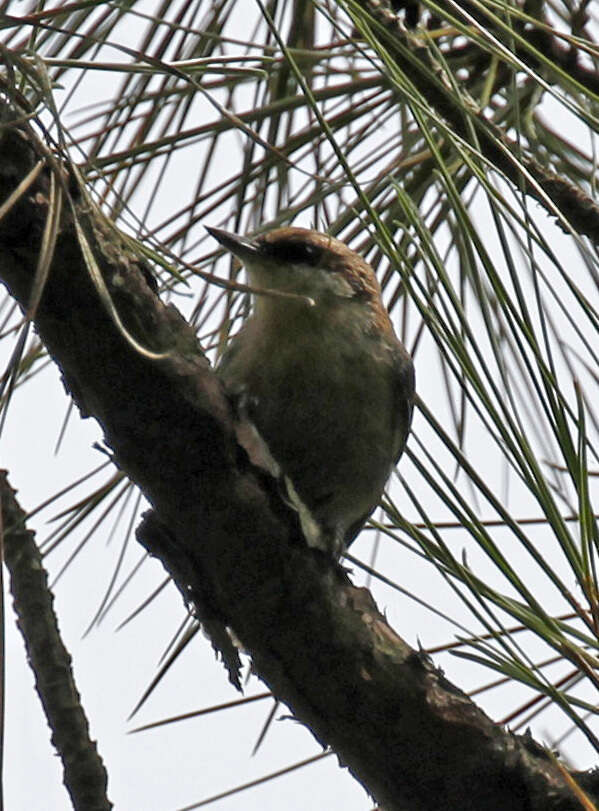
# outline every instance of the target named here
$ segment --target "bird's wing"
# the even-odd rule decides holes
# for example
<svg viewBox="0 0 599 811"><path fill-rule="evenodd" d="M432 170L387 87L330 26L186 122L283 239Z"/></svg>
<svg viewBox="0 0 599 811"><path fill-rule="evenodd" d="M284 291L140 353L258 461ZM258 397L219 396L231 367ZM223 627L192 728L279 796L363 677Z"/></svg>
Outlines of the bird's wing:
<svg viewBox="0 0 599 811"><path fill-rule="evenodd" d="M415 372L412 359L403 346L399 346L394 354L394 392L395 408L393 414L394 423L393 432L394 464L397 464L403 452L408 438L413 415L413 411L415 396ZM347 528L344 541L346 548L353 541L372 512L374 507Z"/></svg>
<svg viewBox="0 0 599 811"><path fill-rule="evenodd" d="M415 369L411 358L403 346L400 346L395 353L394 364L396 373L394 378L395 398L395 408L394 413L396 422L394 428L395 465L399 461L407 441L412 421L415 396Z"/></svg>

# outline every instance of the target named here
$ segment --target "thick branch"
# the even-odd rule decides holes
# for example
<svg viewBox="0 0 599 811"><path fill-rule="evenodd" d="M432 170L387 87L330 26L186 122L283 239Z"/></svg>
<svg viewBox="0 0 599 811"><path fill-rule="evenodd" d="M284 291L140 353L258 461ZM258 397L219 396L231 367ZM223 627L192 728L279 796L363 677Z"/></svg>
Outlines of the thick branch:
<svg viewBox="0 0 599 811"><path fill-rule="evenodd" d="M258 674L322 743L333 747L340 759L386 809L536 810L579 808L552 761L529 739L511 735L496 725L423 656L410 649L386 623L366 590L353 588L335 567L306 548L294 517L236 445L230 408L196 341L194 333L172 306L164 306L148 284L136 256L80 202L76 210L120 316L139 342L157 351L171 351L167 360L146 359L124 340L100 301L83 262L69 209L65 210L48 282L36 318L36 326L82 412L99 420L116 461L141 488L168 532L141 532L151 550L161 560L187 598L197 596L231 626L252 657ZM43 175L21 200L13 221L0 223L0 277L22 307L27 307L46 210L47 176ZM33 161L34 138L8 130L0 147L0 205Z"/></svg>

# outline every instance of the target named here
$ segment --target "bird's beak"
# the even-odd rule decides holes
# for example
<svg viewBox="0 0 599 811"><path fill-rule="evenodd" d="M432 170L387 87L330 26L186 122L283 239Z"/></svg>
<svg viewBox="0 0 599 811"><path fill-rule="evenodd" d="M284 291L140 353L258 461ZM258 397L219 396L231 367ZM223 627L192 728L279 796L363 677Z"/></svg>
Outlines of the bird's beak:
<svg viewBox="0 0 599 811"><path fill-rule="evenodd" d="M225 248L237 257L242 262L249 260L258 255L259 251L258 245L250 239L213 227L205 226L208 233L212 236Z"/></svg>

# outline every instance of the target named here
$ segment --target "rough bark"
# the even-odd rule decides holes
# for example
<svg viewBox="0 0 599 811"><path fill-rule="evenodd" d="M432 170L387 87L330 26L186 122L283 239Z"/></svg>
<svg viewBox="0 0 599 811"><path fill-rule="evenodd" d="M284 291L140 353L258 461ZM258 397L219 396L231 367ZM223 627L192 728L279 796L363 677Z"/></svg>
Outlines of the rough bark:
<svg viewBox="0 0 599 811"><path fill-rule="evenodd" d="M354 588L337 568L309 550L303 542L294 515L281 503L269 480L253 468L235 442L233 414L192 330L172 305L164 306L148 282L147 273L129 246L80 199L73 206L122 320L140 343L155 351L169 351L168 358L152 361L127 344L101 302L81 254L71 208L65 204L49 276L35 318L36 329L54 359L83 416L92 416L99 422L117 463L139 486L154 508L139 536L175 579L185 598L229 625L250 653L257 673L323 745L331 745L341 761L385 809L428 809L539 811L576 809L580 806L551 758L530 737L513 735L493 723L465 694L449 683L425 656L411 649L387 624L366 590ZM44 170L0 226L0 278L21 306L27 309L48 203L48 170ZM0 206L43 151L27 128L5 128L0 145ZM149 531L156 520L169 531Z"/></svg>
<svg viewBox="0 0 599 811"><path fill-rule="evenodd" d="M34 673L36 688L52 733L52 741L62 761L64 784L69 793L74 811L110 811L113 806L106 794L107 774L95 742L90 739L88 721L80 700L71 665L71 658L61 639L53 604L54 598L48 586L48 577L32 532L26 528L25 514L18 503L4 471L0 471L0 503L2 516L4 557L10 576L10 587L18 626L24 640L28 660Z"/></svg>

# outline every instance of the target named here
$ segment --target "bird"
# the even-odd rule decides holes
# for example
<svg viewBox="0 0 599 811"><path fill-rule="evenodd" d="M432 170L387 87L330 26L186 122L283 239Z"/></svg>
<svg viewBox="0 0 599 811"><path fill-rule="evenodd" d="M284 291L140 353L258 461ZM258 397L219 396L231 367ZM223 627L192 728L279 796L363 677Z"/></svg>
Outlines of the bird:
<svg viewBox="0 0 599 811"><path fill-rule="evenodd" d="M227 345L216 370L226 392L263 447L264 466L284 483L286 496L298 513L306 543L339 560L379 503L389 475L404 450L411 425L415 395L415 374L412 358L395 333L381 297L380 285L369 263L340 240L311 229L289 226L267 231L255 237L242 236L214 227L206 227L209 234L244 265L252 290L252 312Z"/></svg>

